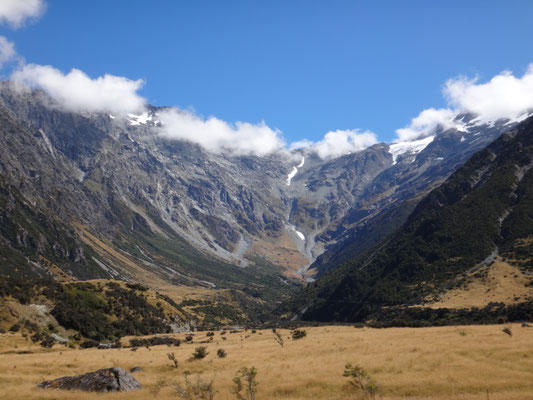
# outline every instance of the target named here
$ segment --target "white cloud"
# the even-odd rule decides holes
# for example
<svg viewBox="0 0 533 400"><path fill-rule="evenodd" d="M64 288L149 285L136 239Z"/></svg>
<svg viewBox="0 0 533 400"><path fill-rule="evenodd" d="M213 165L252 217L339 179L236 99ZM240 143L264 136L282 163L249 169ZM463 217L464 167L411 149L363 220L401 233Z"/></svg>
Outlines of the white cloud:
<svg viewBox="0 0 533 400"><path fill-rule="evenodd" d="M328 132L321 141L315 142L311 142L307 140L296 142L291 144L290 149L302 148L306 148L314 152L323 159L329 159L342 156L349 153L361 151L379 142L376 136L373 132L367 131L360 133L359 130L338 130Z"/></svg>
<svg viewBox="0 0 533 400"><path fill-rule="evenodd" d="M459 122L453 120L461 113L470 113L476 115L476 121L483 123L505 118L515 121L519 121L533 111L533 64L531 64L523 76L519 78L515 77L511 72L505 71L495 76L486 83L478 83L479 77L471 79L463 77L454 78L447 81L443 89L443 94L448 104L448 108L438 109L431 108L423 111L416 117L412 119L410 124L404 128L396 130L398 137L394 142L401 142L415 140L433 135L438 127L445 129L454 127L459 130L467 129Z"/></svg>
<svg viewBox="0 0 533 400"><path fill-rule="evenodd" d="M184 140L201 145L206 150L217 153L226 151L238 155L253 155L262 156L285 149L286 144L280 131L271 129L263 122L256 124L244 122L238 122L232 124L214 117L204 119L189 111L170 109L157 114L157 119L161 121L161 134L169 139ZM357 130L339 130L326 133L323 140L315 142L306 139L290 144L289 150L304 148L316 153L323 159L335 158L353 152L360 151L378 142L375 134L367 131L361 133Z"/></svg>
<svg viewBox="0 0 533 400"><path fill-rule="evenodd" d="M302 139L302 140L290 143L289 149L290 151L298 149L305 149L311 147L314 143L313 141L306 139Z"/></svg>
<svg viewBox="0 0 533 400"><path fill-rule="evenodd" d="M533 64L531 64L524 75L520 78L514 77L510 71L505 71L493 77L489 82L482 84L478 84L478 77L469 80L463 77L448 80L443 90L449 104L459 110L464 110L475 114L479 116L481 120L488 121L503 118L516 119L526 112L533 110Z"/></svg>
<svg viewBox="0 0 533 400"><path fill-rule="evenodd" d="M27 19L33 19L37 18L43 14L46 8L46 3L42 0L0 0L0 23L6 23L15 29L21 27Z"/></svg>
<svg viewBox="0 0 533 400"><path fill-rule="evenodd" d="M18 58L17 52L15 51L14 44L6 39L4 36L0 36L0 70L5 63L17 60Z"/></svg>
<svg viewBox="0 0 533 400"><path fill-rule="evenodd" d="M412 119L410 124L404 128L396 130L398 138L395 142L401 142L410 141L429 136L434 132L436 128L440 126L446 129L457 127L453 120L456 116L456 112L450 109L439 109L431 108L423 111L416 117Z"/></svg>
<svg viewBox="0 0 533 400"><path fill-rule="evenodd" d="M158 114L158 118L162 123L162 133L166 138L184 140L198 144L212 152L219 152L228 151L237 155L255 155L262 156L283 148L285 144L278 130L273 130L264 123L254 124L243 122L232 124L214 117L203 119L189 111L171 109Z"/></svg>
<svg viewBox="0 0 533 400"><path fill-rule="evenodd" d="M64 74L60 71L50 66L44 66L33 64L23 66L11 74L11 79L17 84L29 87L43 89L63 108L70 111L81 112L85 111L92 112L112 112L118 114L141 111L144 107L145 99L138 95L137 91L141 88L144 82L140 80L133 81L123 77L108 75L92 79L80 70L72 69L68 74Z"/></svg>

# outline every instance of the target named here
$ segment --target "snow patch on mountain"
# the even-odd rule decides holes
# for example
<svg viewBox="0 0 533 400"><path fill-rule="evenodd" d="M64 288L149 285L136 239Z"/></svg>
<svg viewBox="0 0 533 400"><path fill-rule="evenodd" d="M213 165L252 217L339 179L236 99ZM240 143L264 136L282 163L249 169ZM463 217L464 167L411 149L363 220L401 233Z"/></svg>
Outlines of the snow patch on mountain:
<svg viewBox="0 0 533 400"><path fill-rule="evenodd" d="M289 230L296 234L296 235L300 240L304 241L306 240L305 236L302 232L298 231L294 225L290 224L288 224L288 226Z"/></svg>
<svg viewBox="0 0 533 400"><path fill-rule="evenodd" d="M290 186L292 178L295 176L298 171L298 169L297 167L293 167L293 169L288 175L286 185L289 186Z"/></svg>
<svg viewBox="0 0 533 400"><path fill-rule="evenodd" d="M293 178L297 173L299 168L303 167L305 160L304 156L303 158L302 156L302 160L298 166L293 167L293 169L288 175L286 183L287 186L290 186L291 182Z"/></svg>
<svg viewBox="0 0 533 400"><path fill-rule="evenodd" d="M408 153L411 154L417 154L421 152L425 148L434 140L435 136L429 136L422 139L412 141L400 142L389 145L389 152L393 158L393 165L397 163L397 156Z"/></svg>
<svg viewBox="0 0 533 400"><path fill-rule="evenodd" d="M141 115L129 114L126 115L130 118L129 121L131 126L135 126L143 124L143 125L152 120L152 115L149 115L148 112L143 112Z"/></svg>

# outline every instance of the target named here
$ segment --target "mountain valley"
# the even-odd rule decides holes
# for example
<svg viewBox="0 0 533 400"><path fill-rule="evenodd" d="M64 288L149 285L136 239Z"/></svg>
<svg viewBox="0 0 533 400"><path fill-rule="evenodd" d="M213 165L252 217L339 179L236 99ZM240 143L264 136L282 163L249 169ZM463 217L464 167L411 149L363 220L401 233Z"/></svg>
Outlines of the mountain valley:
<svg viewBox="0 0 533 400"><path fill-rule="evenodd" d="M64 111L43 91L17 89L7 81L0 89L0 114L4 146L0 154L0 174L2 214L0 270L9 276L53 279L67 283L73 279L117 279L132 283L141 282L172 297L175 287L206 288L202 301L210 301L210 291L231 291L228 301L242 311L243 321L268 321L263 317L281 305L280 312L305 308L303 319L361 320L377 310L361 313L362 317L343 316L342 306L315 312L323 301L345 301L338 291L350 293L373 279L362 275L345 280L353 262L391 245L404 246L393 232L407 222L407 227L434 193L469 157L518 124L518 120L481 121L471 114L459 114L452 129L440 127L424 139L388 144L380 143L340 157L323 159L311 149L299 149L260 156L213 152L187 141L170 139L161 133L163 123L158 119L165 108L148 107L145 114L121 116L98 113L75 113ZM417 286L417 297L400 291L390 305L419 303L434 292ZM487 237L482 251L470 252L464 264L472 267L480 256L487 257ZM429 287L445 283L444 276L426 276ZM467 270L446 268L446 276L453 278ZM364 296L368 288L383 302L371 284L357 295ZM390 287L386 278L381 277L378 284ZM321 278L300 292L300 286ZM411 276L407 266L401 279ZM396 273L392 281L401 284ZM319 290L318 300L310 300Z"/></svg>

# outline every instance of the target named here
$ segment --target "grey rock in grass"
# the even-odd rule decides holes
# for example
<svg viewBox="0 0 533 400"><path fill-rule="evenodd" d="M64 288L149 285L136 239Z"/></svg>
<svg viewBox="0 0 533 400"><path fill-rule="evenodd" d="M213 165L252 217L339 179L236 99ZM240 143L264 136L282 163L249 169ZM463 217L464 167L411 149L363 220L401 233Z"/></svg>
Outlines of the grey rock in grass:
<svg viewBox="0 0 533 400"><path fill-rule="evenodd" d="M80 375L61 377L51 381L45 381L36 386L38 388L49 389L76 390L92 392L123 392L133 390L141 389L142 387L136 379L128 372L120 368L107 368Z"/></svg>

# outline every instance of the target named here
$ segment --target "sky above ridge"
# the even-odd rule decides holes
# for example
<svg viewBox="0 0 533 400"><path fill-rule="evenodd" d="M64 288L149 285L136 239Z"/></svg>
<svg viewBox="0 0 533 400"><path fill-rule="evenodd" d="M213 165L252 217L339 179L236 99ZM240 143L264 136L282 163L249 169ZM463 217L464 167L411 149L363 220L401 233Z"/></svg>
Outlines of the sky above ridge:
<svg viewBox="0 0 533 400"><path fill-rule="evenodd" d="M449 121L450 113L438 110L472 108L481 94L469 92L472 87L485 84L498 75L507 83L523 85L516 91L529 98L530 85L522 82L533 73L528 67L533 61L533 2L528 0L437 1L417 0L395 1L313 1L244 1L197 0L193 1L79 0L0 0L0 21L3 3L22 2L42 8L28 19L10 20L5 16L0 32L16 51L19 63L5 63L2 74L6 80L21 64L51 66L66 75L75 67L94 79L107 74L143 82L129 88L151 104L176 106L189 112L192 121L180 122L180 128L229 129L228 136L239 130L233 125L240 120L266 136L265 125L287 144L304 140L320 142L328 132L351 136L360 148L372 143L368 139L369 130L378 141L411 140L435 122ZM18 76L36 86L43 86L43 71L33 69ZM207 128L200 122L212 116L220 123ZM424 110L433 108L437 113L427 112L417 124L413 120ZM234 140L244 140L250 129ZM517 113L524 108L521 104L511 111Z"/></svg>

